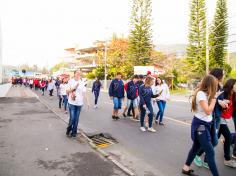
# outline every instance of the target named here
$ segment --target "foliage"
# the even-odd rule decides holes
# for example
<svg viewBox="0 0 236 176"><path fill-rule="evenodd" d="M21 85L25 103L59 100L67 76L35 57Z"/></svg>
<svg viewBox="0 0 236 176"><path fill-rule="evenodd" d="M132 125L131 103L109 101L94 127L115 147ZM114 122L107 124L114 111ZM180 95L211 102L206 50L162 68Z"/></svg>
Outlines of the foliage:
<svg viewBox="0 0 236 176"><path fill-rule="evenodd" d="M150 56L151 58L151 53L153 48L152 41L151 17L152 11L152 4L151 0L133 0L133 4L132 8L130 25L131 25L130 29L129 42L129 57L133 65L142 66L149 65L151 61Z"/></svg>
<svg viewBox="0 0 236 176"><path fill-rule="evenodd" d="M232 70L232 68L229 64L225 63L223 66L223 68L225 72L226 77L228 77L230 74Z"/></svg>
<svg viewBox="0 0 236 176"><path fill-rule="evenodd" d="M230 77L235 78L236 78L236 70L232 71L231 72Z"/></svg>
<svg viewBox="0 0 236 176"><path fill-rule="evenodd" d="M191 0L190 7L190 11L189 32L188 39L189 43L187 49L187 54L188 68L191 68L191 72L196 74L199 75L203 75L205 72L205 67L206 44L205 46L206 40L206 15L205 0Z"/></svg>
<svg viewBox="0 0 236 176"><path fill-rule="evenodd" d="M225 0L217 0L216 12L214 17L213 24L211 28L211 32L209 37L210 53L210 68L219 67L224 67L226 55L227 53L227 48L226 50L228 43L227 45L228 33L228 22L227 17L228 19L227 1ZM228 66L225 67L228 68Z"/></svg>
<svg viewBox="0 0 236 176"><path fill-rule="evenodd" d="M94 79L96 77L94 73L95 72L91 72L87 74L86 73L86 77L89 79Z"/></svg>
<svg viewBox="0 0 236 176"><path fill-rule="evenodd" d="M59 70L59 69L64 67L68 67L68 63L64 62L61 62L57 64L51 68L51 72L55 72Z"/></svg>

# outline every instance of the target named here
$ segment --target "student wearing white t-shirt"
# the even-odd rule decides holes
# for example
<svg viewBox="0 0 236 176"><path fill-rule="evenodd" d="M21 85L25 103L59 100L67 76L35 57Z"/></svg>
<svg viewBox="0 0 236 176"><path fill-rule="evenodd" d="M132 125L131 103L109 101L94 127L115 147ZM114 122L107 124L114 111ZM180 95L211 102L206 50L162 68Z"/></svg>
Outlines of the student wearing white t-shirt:
<svg viewBox="0 0 236 176"><path fill-rule="evenodd" d="M213 146L211 140L211 136L210 129L213 118L212 117L212 113L214 109L217 97L223 92L217 92L216 94L217 88L217 84L218 84L215 77L210 75L204 77L195 94L193 97L192 102L192 112L194 112L194 117L191 126L191 137L193 141L193 143L192 147L189 152L186 162L182 169L182 173L186 175L195 176L194 172L190 167L190 166L194 159L197 153L200 149L203 149L206 155L206 158L210 169L213 176L219 176L219 175L215 160L215 154Z"/></svg>
<svg viewBox="0 0 236 176"><path fill-rule="evenodd" d="M70 117L69 122L66 133L67 136L76 137L77 133L77 128L79 120L80 112L85 100L89 108L89 104L88 97L86 92L86 88L83 81L81 79L81 74L80 70L78 70L74 72L74 78L70 79L68 83L68 86L66 92L69 96L68 99L69 111Z"/></svg>
<svg viewBox="0 0 236 176"><path fill-rule="evenodd" d="M67 113L67 109L68 99L66 91L68 86L67 82L67 78L63 78L62 81L62 82L59 87L59 92L60 90L59 97L60 95L62 100L63 99L65 113Z"/></svg>

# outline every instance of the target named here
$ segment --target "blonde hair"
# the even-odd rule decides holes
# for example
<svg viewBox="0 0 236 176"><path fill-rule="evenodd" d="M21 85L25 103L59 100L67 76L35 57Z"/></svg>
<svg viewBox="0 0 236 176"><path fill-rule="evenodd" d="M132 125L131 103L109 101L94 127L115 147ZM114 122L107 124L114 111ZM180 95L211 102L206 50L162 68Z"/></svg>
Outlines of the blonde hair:
<svg viewBox="0 0 236 176"><path fill-rule="evenodd" d="M215 77L211 75L208 75L204 77L201 82L199 86L195 92L193 96L191 109L192 111L196 111L197 107L196 97L198 92L201 91L205 92L207 95L208 99L208 103L210 104L212 100L215 96L217 89L217 85L218 85L217 81Z"/></svg>
<svg viewBox="0 0 236 176"><path fill-rule="evenodd" d="M153 81L154 81L154 78L150 76L147 76L145 80L145 85L150 86L151 86Z"/></svg>

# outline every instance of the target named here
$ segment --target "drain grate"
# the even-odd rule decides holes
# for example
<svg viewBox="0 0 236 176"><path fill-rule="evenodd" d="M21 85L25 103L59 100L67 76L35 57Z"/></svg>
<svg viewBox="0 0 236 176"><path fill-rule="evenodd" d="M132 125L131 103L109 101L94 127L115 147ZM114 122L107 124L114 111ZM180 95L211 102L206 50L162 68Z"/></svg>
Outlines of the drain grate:
<svg viewBox="0 0 236 176"><path fill-rule="evenodd" d="M106 133L100 133L98 134L92 135L88 135L88 136L93 142L96 146L100 148L104 148L110 146L110 145L118 143L116 139L111 136L110 134Z"/></svg>

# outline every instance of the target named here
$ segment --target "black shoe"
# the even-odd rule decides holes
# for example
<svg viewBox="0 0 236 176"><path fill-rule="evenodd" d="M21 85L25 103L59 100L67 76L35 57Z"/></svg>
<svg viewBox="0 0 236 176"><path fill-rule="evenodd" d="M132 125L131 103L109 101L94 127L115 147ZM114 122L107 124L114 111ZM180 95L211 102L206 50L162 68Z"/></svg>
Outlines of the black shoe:
<svg viewBox="0 0 236 176"><path fill-rule="evenodd" d="M117 120L121 119L117 116L114 118Z"/></svg>
<svg viewBox="0 0 236 176"><path fill-rule="evenodd" d="M127 116L132 117L130 116L134 116L131 114L127 114Z"/></svg>
<svg viewBox="0 0 236 176"><path fill-rule="evenodd" d="M123 113L123 117L127 117L125 113Z"/></svg>
<svg viewBox="0 0 236 176"><path fill-rule="evenodd" d="M182 173L186 175L193 176L199 176L195 174L194 175L194 170L189 169L191 170L187 171L184 171L186 170L182 169Z"/></svg>
<svg viewBox="0 0 236 176"><path fill-rule="evenodd" d="M116 118L116 116L112 115L112 119L115 120Z"/></svg>

